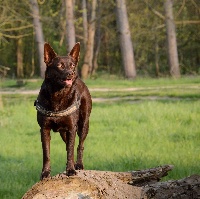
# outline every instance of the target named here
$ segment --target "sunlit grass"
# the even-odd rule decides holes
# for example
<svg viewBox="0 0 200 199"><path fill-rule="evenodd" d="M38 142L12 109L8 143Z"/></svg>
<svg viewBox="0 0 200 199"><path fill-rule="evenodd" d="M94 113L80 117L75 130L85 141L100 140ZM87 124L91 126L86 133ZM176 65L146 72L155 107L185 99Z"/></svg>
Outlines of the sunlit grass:
<svg viewBox="0 0 200 199"><path fill-rule="evenodd" d="M200 126L200 101L191 101L179 100L174 102L170 101L161 102L159 101L144 101L137 103L127 102L111 103L107 104L103 103L94 103L90 123L90 131L86 140L84 157L85 169L89 169L119 171L127 171L148 168L166 164L174 164L175 168L166 179L173 179L182 178L195 173L200 173L199 165L200 159L200 136L199 132ZM36 112L31 99L9 104L9 101L0 112L1 117L0 124L1 131L0 136L0 149L1 153L0 158L0 182L1 186L0 190L0 198L20 198L33 184L39 180L40 173L42 166L42 154L39 128L36 119ZM65 170L66 157L65 146L58 133L52 133L51 146L52 176Z"/></svg>
<svg viewBox="0 0 200 199"><path fill-rule="evenodd" d="M115 102L110 101L106 103L93 103L93 108L90 121L90 131L85 142L85 150L84 157L85 169L107 170L114 171L127 171L148 168L166 164L172 164L176 167L165 180L182 178L192 174L200 173L199 165L200 159L200 136L199 132L200 126L200 113L199 88L200 78L184 78L179 80L171 79L138 79L134 81L112 79L108 80L98 79L85 81L90 88L110 88L114 90L110 91L92 91L92 98L103 97L122 97L120 101ZM11 198L19 198L34 184L39 180L42 164L42 154L39 127L36 120L36 112L33 103L37 95L7 94L2 94L3 109L0 109L0 192L0 198L4 199ZM62 141L58 133L51 133L51 152L52 176L65 170L66 158L65 145ZM12 80L1 83L0 89L4 90L27 89L38 89L42 81L26 83L24 87L15 87L16 82ZM119 90L115 90L121 88L133 88L134 86L140 89L133 91ZM148 97L156 96L157 97L151 102ZM161 101L159 97L164 97Z"/></svg>
<svg viewBox="0 0 200 199"><path fill-rule="evenodd" d="M131 104L113 104L101 106L98 105L93 112L99 115L99 119L92 117L91 136L95 138L94 132L99 135L95 143L95 146L101 144L103 152L99 152L104 164L101 169L109 170L124 171L151 167L163 164L174 164L176 168L170 175L171 178L177 178L189 175L191 171L199 173L198 162L200 161L199 150L200 150L199 143L200 138L199 131L199 120L200 102L178 102L168 102L164 103L160 102L150 102ZM88 151L98 150L95 152L98 153L99 147L95 148ZM97 160L92 162L95 166ZM99 155L93 158L99 159ZM106 137L106 141L102 142ZM100 123L103 125L98 125Z"/></svg>
<svg viewBox="0 0 200 199"><path fill-rule="evenodd" d="M138 99L142 98L143 97L153 96L162 97L166 97L181 98L185 99L187 98L191 98L195 99L196 98L200 98L200 91L199 93L200 86L196 86L194 87L186 86L178 87L172 86L174 87L158 87L144 88L133 90L118 89L118 90L99 91L95 91L91 90L91 93L92 97L96 98L101 97L99 98L105 97L105 98L124 97L134 97Z"/></svg>
<svg viewBox="0 0 200 199"><path fill-rule="evenodd" d="M182 86L187 85L192 86L200 84L200 80L199 76L192 76L194 77L186 76L179 79L170 78L156 78L144 77L146 78L140 77L135 78L137 79L132 80L128 80L121 77L108 75L104 75L106 76L101 76L97 78L93 79L88 79L84 82L88 85L89 88L121 88L142 87L154 87L167 86L165 85L172 86ZM17 80L15 79L8 79L1 81L0 82L0 89L6 90L9 89L15 90L16 89L31 89L29 90L39 89L43 80L40 78L36 79L27 79L23 80L24 84L20 85L17 84Z"/></svg>

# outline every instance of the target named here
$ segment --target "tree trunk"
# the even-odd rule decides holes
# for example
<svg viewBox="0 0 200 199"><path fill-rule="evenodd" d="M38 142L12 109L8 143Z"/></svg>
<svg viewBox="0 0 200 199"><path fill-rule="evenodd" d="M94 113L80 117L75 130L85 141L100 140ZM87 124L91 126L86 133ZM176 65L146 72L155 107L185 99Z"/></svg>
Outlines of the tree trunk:
<svg viewBox="0 0 200 199"><path fill-rule="evenodd" d="M179 78L180 76L180 72L178 56L177 47L176 34L175 25L173 17L173 0L165 0L164 6L165 12L165 18L166 26L167 38L168 52L168 56L170 68L170 74L173 76L171 77Z"/></svg>
<svg viewBox="0 0 200 199"><path fill-rule="evenodd" d="M136 68L135 64L133 48L130 31L129 26L128 18L127 13L126 5L125 0L116 0L117 19L119 32L120 34L120 43L122 56L124 69L125 71L125 76L130 79L132 79L136 77Z"/></svg>
<svg viewBox="0 0 200 199"><path fill-rule="evenodd" d="M65 0L66 8L66 17L67 21L66 25L67 37L67 45L68 49L67 47L68 52L70 52L74 46L76 41L75 37L75 33L74 18L74 7L73 0Z"/></svg>
<svg viewBox="0 0 200 199"><path fill-rule="evenodd" d="M60 9L60 24L61 28L60 35L60 39L59 46L62 46L65 38L66 38L67 33L66 32L66 26L67 22L66 15L66 11L65 0L62 0L62 7Z"/></svg>
<svg viewBox="0 0 200 199"><path fill-rule="evenodd" d="M98 61L98 56L100 48L101 40L101 4L102 4L101 0L99 2L98 0L97 11L97 20L96 31L95 40L94 51L93 62L92 66L93 64L92 73L90 74L95 75L96 72L98 68L98 64L97 59Z"/></svg>
<svg viewBox="0 0 200 199"><path fill-rule="evenodd" d="M32 50L31 55L32 53L31 58L31 69L30 78L31 76L32 78L35 73L35 66L34 53L34 49L35 45L34 44L34 39L32 42Z"/></svg>
<svg viewBox="0 0 200 199"><path fill-rule="evenodd" d="M86 52L84 58L84 63L82 67L81 74L81 75L83 79L87 79L89 74L91 74L92 69L93 53L94 49L94 45L95 27L96 9L97 0L92 0L92 8L90 22L88 25L88 34L87 45Z"/></svg>
<svg viewBox="0 0 200 199"><path fill-rule="evenodd" d="M86 0L82 0L82 11L83 23L83 27L84 41L84 50L86 50L87 41L88 35L88 26L87 15L87 11Z"/></svg>
<svg viewBox="0 0 200 199"><path fill-rule="evenodd" d="M40 75L43 79L44 78L46 67L43 59L44 43L44 39L42 25L40 21L39 9L38 5L37 0L29 0L32 7L31 8L32 13L33 17L33 22L35 31L36 41L38 48L39 59L40 69Z"/></svg>
<svg viewBox="0 0 200 199"><path fill-rule="evenodd" d="M24 77L23 66L23 54L22 50L23 52L22 47L23 49L22 42L22 38L19 38L17 41L17 78L22 78Z"/></svg>
<svg viewBox="0 0 200 199"><path fill-rule="evenodd" d="M155 39L155 62L156 72L156 76L159 77L160 76L159 63L159 52L158 39L156 34Z"/></svg>

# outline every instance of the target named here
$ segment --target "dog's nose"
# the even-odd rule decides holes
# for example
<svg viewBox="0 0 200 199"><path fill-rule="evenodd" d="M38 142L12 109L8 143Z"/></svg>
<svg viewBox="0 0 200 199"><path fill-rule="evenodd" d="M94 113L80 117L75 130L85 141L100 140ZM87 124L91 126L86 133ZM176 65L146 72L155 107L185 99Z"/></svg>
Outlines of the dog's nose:
<svg viewBox="0 0 200 199"><path fill-rule="evenodd" d="M72 71L68 71L67 74L67 76L72 76L74 72Z"/></svg>

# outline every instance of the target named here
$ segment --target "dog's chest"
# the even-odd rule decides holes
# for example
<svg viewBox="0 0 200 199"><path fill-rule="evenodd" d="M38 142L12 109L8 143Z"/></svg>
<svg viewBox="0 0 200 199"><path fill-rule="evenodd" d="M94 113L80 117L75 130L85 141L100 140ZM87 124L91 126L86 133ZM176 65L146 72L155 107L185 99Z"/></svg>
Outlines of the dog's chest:
<svg viewBox="0 0 200 199"><path fill-rule="evenodd" d="M54 93L51 97L51 104L53 111L62 111L67 109L72 105L74 104L77 96L75 95L78 93L74 92L68 92L65 90ZM78 112L75 112L67 116L56 117L52 117L50 120L51 120L51 127L54 132L59 132L64 130L68 130L73 129L78 120Z"/></svg>
<svg viewBox="0 0 200 199"><path fill-rule="evenodd" d="M52 118L51 119L51 129L55 132L65 131L70 130L72 129L74 125L73 120L74 119L76 118L71 119L73 118L69 116L62 116L64 117L54 118L56 117Z"/></svg>
<svg viewBox="0 0 200 199"><path fill-rule="evenodd" d="M63 91L59 91L52 94L51 97L50 102L51 100L51 106L53 111L61 111L66 109L74 102L75 98L73 95L74 94L65 90L61 90Z"/></svg>

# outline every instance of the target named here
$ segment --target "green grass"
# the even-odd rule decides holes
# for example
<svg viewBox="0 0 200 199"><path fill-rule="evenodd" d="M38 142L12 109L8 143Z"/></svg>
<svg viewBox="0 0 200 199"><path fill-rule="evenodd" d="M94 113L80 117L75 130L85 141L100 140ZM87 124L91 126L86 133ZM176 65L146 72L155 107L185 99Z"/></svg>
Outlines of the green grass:
<svg viewBox="0 0 200 199"><path fill-rule="evenodd" d="M153 101L143 100L142 101L122 100L117 102L101 103L93 103L93 108L90 121L90 131L86 140L84 157L85 169L89 169L119 171L126 171L149 168L165 164L173 164L176 168L163 180L183 178L194 173L200 174L199 161L200 163L200 136L199 132L200 126L200 103L197 89L184 89L194 84L198 86L196 78L192 80L179 80L177 93L178 99L174 101L167 97L164 101L157 100ZM42 154L39 127L36 120L36 113L33 102L37 96L16 94L14 95L2 95L4 108L0 110L0 178L0 199L15 198L21 198L26 191L39 180L42 164ZM51 133L51 150L52 176L65 170L66 157L65 146L58 133ZM143 96L152 96L148 89L144 86ZM158 89L157 95L163 96L170 93L170 89L165 93ZM133 92L136 99L141 97L141 91ZM105 92L96 92L95 97L106 95ZM155 93L156 85L149 80L149 86L154 84L153 89ZM110 85L111 88L115 87L118 81L113 81L114 85ZM113 91L112 94L118 96L119 91ZM163 86L170 86L166 83L165 85Z"/></svg>
<svg viewBox="0 0 200 199"><path fill-rule="evenodd" d="M105 76L104 78L100 77L100 78L93 79L89 79L85 81L89 88L116 88L114 89L121 88L141 87L145 88L149 87L168 86L185 86L183 85L192 86L199 85L200 81L200 77L198 76L188 77L188 76L180 78L181 79L167 78L146 78L138 77L134 80L130 80L119 78L115 76L113 77L109 76ZM5 89L10 89L14 90L15 89L31 89L29 90L39 89L41 85L42 81L42 79L30 79L24 80L24 84L20 87L17 83L17 80L9 79L1 81L0 82L0 89L7 90Z"/></svg>
<svg viewBox="0 0 200 199"><path fill-rule="evenodd" d="M124 90L122 89L116 90L100 91L102 92L96 91L92 91L91 89L91 94L94 98L98 98L98 97L102 98L102 97L106 98L123 97L135 97L138 99L145 97L153 96L156 97L162 97L181 98L185 99L189 98L198 99L200 98L200 91L199 93L200 86L192 87L188 86L180 87L172 86L174 87L163 87L143 88L132 91Z"/></svg>
<svg viewBox="0 0 200 199"><path fill-rule="evenodd" d="M30 90L39 89L41 85L42 81L42 79L32 79L28 80L28 79L23 80L23 82L20 86L20 84L18 84L16 79L8 79L0 81L0 89L5 90L14 90L18 89L23 90Z"/></svg>
<svg viewBox="0 0 200 199"><path fill-rule="evenodd" d="M200 83L200 79L199 76L189 77L188 76L180 78L181 79L167 78L148 78L138 77L134 80L121 79L117 79L116 77L113 79L108 76L104 79L105 78L90 79L86 81L87 85L91 88L121 88L140 87L148 87L167 86L165 85L171 86L175 86L182 85L180 86L189 85L197 85Z"/></svg>

